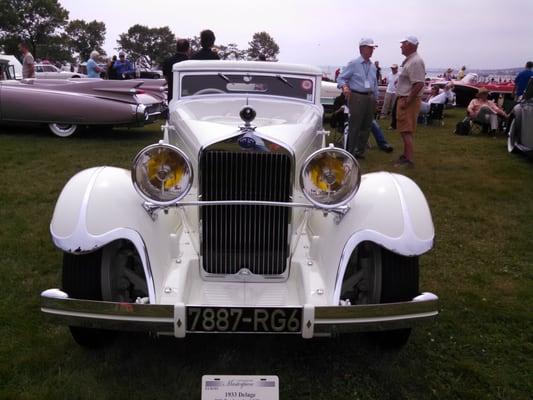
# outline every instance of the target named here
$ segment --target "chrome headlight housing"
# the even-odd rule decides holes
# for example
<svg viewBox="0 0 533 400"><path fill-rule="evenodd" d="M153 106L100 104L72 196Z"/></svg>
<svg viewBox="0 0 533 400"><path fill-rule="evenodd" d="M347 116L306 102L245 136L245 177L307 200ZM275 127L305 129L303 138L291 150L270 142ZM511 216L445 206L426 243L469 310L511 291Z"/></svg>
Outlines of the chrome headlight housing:
<svg viewBox="0 0 533 400"><path fill-rule="evenodd" d="M309 156L304 163L301 170L300 181L302 190L306 198L312 203L322 208L330 209L346 205L355 195L359 187L361 176L359 165L353 155L345 150L333 147L318 150Z"/></svg>
<svg viewBox="0 0 533 400"><path fill-rule="evenodd" d="M182 199L189 191L193 182L193 171L191 163L187 156L177 147L167 144L160 143L158 144L150 145L139 152L134 159L132 169L132 178L133 184L138 193L146 200L157 205L170 205Z"/></svg>

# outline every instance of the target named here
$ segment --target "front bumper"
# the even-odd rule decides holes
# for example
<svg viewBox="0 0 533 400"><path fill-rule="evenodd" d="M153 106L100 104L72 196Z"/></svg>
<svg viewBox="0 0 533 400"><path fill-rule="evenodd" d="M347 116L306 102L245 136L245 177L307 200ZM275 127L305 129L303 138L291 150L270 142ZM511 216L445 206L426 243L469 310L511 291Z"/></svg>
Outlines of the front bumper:
<svg viewBox="0 0 533 400"><path fill-rule="evenodd" d="M183 303L172 305L144 304L95 301L69 298L67 294L57 289L49 289L41 293L41 311L55 321L66 325L115 330L132 330L152 332L183 337L187 334L185 316L186 307ZM363 331L376 331L406 328L422 322L433 320L438 314L439 301L437 296L431 293L424 293L407 302L367 305L341 306L319 306L307 305L303 306L302 337L309 338L316 336L325 336L335 333Z"/></svg>

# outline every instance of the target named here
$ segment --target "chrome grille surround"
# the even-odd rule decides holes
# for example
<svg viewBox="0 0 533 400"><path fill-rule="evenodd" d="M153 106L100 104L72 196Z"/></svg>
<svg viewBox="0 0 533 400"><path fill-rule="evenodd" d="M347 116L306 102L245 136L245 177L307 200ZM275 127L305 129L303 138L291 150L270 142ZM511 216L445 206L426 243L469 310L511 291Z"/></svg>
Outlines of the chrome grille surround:
<svg viewBox="0 0 533 400"><path fill-rule="evenodd" d="M286 280L288 274L288 267L290 260L290 228L292 212L290 207L262 205L222 205L200 207L201 272L204 278L243 281ZM291 202L294 161L291 153L280 145L256 137L261 145L255 148L243 148L241 139L243 134L203 148L199 158L199 197L201 201L215 201L242 200L284 202Z"/></svg>

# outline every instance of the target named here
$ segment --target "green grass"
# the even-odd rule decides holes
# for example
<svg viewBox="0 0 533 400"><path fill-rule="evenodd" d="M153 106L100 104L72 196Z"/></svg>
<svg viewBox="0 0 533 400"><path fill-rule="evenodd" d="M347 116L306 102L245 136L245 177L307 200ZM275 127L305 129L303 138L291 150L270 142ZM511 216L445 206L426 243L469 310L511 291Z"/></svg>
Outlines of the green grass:
<svg viewBox="0 0 533 400"><path fill-rule="evenodd" d="M415 330L408 345L398 353L382 352L360 336L331 339L307 340L293 337L197 336L181 340L167 338L155 339L139 334L124 336L112 347L99 351L85 351L73 342L66 328L47 323L39 311L39 294L43 289L60 286L61 254L52 245L48 228L55 202L63 185L75 172L97 165L128 166L139 148L159 140L161 133L156 125L142 129L86 132L75 139L58 139L37 128L0 128L0 314L0 398L19 399L117 399L146 398L177 399L200 398L201 376L205 374L276 374L280 380L280 399L528 399L532 394L533 215L533 163L521 156L507 154L503 135L494 139L483 135L460 137L451 133L455 124L464 114L464 109L446 112L445 126L419 127L415 140L415 169L400 171L416 181L428 198L437 232L434 250L421 258L421 288L439 294L442 310L437 322ZM395 151L389 155L373 148L361 163L364 172L384 170L393 171L392 161L399 156L401 147L398 132L384 130Z"/></svg>

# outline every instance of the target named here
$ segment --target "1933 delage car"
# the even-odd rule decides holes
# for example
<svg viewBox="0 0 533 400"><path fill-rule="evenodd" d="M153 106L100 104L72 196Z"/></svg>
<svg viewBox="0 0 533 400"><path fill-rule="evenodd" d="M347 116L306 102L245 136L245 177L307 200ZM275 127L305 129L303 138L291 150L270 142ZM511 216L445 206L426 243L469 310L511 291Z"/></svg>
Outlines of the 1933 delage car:
<svg viewBox="0 0 533 400"><path fill-rule="evenodd" d="M355 331L372 331L382 344L400 346L407 341L413 323L433 319L438 313L438 296L419 292L419 256L433 248L434 229L427 201L418 186L405 176L384 172L362 175L354 157L342 149L326 145L320 90L321 71L313 67L267 62L191 61L174 64L173 98L163 140L140 151L134 159L131 171L112 167L95 167L76 174L65 186L57 202L51 223L52 240L63 253L62 289L49 289L41 293L41 311L69 327L78 344L90 347L106 344L117 330L140 330L181 337L196 333L293 333L305 338Z"/></svg>

